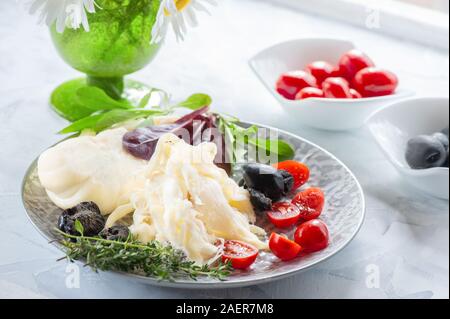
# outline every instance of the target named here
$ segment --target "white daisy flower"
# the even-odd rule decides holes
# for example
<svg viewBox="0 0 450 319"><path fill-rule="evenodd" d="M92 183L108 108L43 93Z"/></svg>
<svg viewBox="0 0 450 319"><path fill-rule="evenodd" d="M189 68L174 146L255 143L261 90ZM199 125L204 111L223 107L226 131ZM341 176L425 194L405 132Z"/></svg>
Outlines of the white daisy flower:
<svg viewBox="0 0 450 319"><path fill-rule="evenodd" d="M95 0L33 0L30 9L30 13L34 14L34 13L39 12L41 21L44 21L49 26L56 22L56 26L57 32L62 33L66 27L74 29L78 29L81 25L87 31L89 31L89 25L87 15L87 13L94 13L96 6Z"/></svg>
<svg viewBox="0 0 450 319"><path fill-rule="evenodd" d="M218 4L215 0L162 0L157 17L157 19L152 31L152 43L157 43L161 41L170 23L178 41L183 40L185 35L187 32L187 25L191 27L196 27L198 24L196 16L196 11L201 11L209 14L207 7L203 4L216 5Z"/></svg>

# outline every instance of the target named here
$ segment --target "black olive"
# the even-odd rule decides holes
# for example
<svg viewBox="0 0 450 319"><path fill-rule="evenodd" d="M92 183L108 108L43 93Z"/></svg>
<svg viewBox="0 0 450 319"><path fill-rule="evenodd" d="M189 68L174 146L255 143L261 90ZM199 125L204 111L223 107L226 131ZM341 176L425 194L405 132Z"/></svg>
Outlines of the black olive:
<svg viewBox="0 0 450 319"><path fill-rule="evenodd" d="M283 175L277 170L271 166L260 164L247 164L242 167L244 172L243 177L246 185L248 189L254 189L262 193L267 197L274 201L280 200L285 194L285 184Z"/></svg>
<svg viewBox="0 0 450 319"><path fill-rule="evenodd" d="M75 228L75 221L78 220L83 227L84 231L83 235L89 237L93 236L97 236L103 229L105 225L105 219L102 215L99 208L95 203L91 202L85 202L66 210L64 210L58 220L58 228L64 232L68 234L75 235L80 235Z"/></svg>
<svg viewBox="0 0 450 319"><path fill-rule="evenodd" d="M268 211L272 209L272 200L264 195L264 194L254 189L249 189L250 196L250 200L253 206L257 212L259 212Z"/></svg>
<svg viewBox="0 0 450 319"><path fill-rule="evenodd" d="M292 190L294 185L294 179L292 175L287 171L283 170L279 170L280 174L283 176L284 180L284 195L285 195L289 194Z"/></svg>
<svg viewBox="0 0 450 319"><path fill-rule="evenodd" d="M102 230L99 235L101 237L108 240L117 241L126 241L128 238L130 233L128 227L127 227L123 225L117 225L110 228Z"/></svg>
<svg viewBox="0 0 450 319"><path fill-rule="evenodd" d="M440 167L445 164L447 157L447 152L444 146L440 140L435 137L431 136L422 135L412 139L408 142L406 154L406 159L411 168L416 169L425 169L437 167Z"/></svg>

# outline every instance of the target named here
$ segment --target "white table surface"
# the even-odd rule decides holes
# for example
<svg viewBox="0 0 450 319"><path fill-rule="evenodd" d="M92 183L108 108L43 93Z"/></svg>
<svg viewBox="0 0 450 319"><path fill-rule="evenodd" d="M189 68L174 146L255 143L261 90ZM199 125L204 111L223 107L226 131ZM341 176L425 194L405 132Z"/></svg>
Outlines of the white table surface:
<svg viewBox="0 0 450 319"><path fill-rule="evenodd" d="M41 151L61 138L55 134L66 123L50 111L47 103L50 92L58 84L77 76L56 54L45 27L39 26L14 1L0 1L0 297L91 298L387 298L449 298L449 211L448 202L426 197L405 185L374 143L365 129L351 133L329 133L299 126L295 120L286 116L276 102L251 73L246 61L259 50L279 41L307 36L345 37L354 41L384 66L397 72L405 86L417 91L419 95L449 96L449 52L442 52L346 25L291 11L261 1L239 0L220 0L221 6L215 10L212 17L202 16L200 27L191 31L184 44L177 44L171 35L153 63L134 76L171 92L180 99L194 92L206 92L214 97L216 110L234 114L241 118L283 128L321 145L339 157L354 171L364 188L368 205L367 218L359 235L342 253L313 269L288 279L249 288L211 291L189 291L151 287L109 274L98 275L87 269L81 269L80 288L66 288L66 263L54 261L62 254L42 238L28 221L20 197L21 180L29 164ZM370 267L378 268L380 276L380 288L369 288L366 283Z"/></svg>

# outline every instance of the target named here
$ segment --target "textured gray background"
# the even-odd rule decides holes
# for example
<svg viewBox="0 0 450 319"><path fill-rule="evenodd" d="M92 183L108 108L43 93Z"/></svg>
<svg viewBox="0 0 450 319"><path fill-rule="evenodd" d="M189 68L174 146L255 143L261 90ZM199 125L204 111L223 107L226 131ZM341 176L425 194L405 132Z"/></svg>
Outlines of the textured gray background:
<svg viewBox="0 0 450 319"><path fill-rule="evenodd" d="M0 1L0 297L28 297L69 298L82 297L105 298L163 298L167 297L190 298L268 298L275 297L316 298L449 298L449 223L448 202L426 197L404 184L376 146L365 129L351 133L328 133L299 126L294 119L286 117L276 102L254 77L247 65L248 58L264 47L280 41L305 36L345 37L355 41L359 47L370 53L376 61L398 73L405 87L417 91L419 95L449 96L448 54L414 44L273 6L260 1L240 0L220 0L221 4L211 17L202 17L200 28L191 31L186 42L180 45L170 36L156 60L134 77L170 91L179 99L197 90L211 94L215 100L214 109L237 115L243 119L280 127L306 138L326 148L340 158L353 170L365 189L368 208L367 219L359 236L342 253L308 272L275 283L248 288L217 291L188 291L156 288L126 281L119 277L106 274L98 275L82 268L80 289L67 289L66 284L66 264L54 262L62 254L47 243L27 221L20 197L20 183L27 167L40 152L60 138L55 133L66 124L48 109L47 102L52 87L78 74L58 59L45 27L40 27L13 1ZM368 271L374 267L380 271L380 288L367 288Z"/></svg>

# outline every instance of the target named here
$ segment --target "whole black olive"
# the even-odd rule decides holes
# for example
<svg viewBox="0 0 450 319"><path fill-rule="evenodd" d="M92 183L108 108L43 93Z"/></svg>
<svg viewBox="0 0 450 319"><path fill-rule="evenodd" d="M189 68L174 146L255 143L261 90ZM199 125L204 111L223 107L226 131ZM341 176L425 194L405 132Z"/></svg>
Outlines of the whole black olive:
<svg viewBox="0 0 450 319"><path fill-rule="evenodd" d="M284 195L285 195L289 194L292 190L294 185L294 179L292 175L287 171L283 170L279 170L280 174L283 176L284 180Z"/></svg>
<svg viewBox="0 0 450 319"><path fill-rule="evenodd" d="M89 237L93 236L97 236L103 229L105 225L105 219L102 215L99 208L95 203L91 202L85 202L66 210L64 210L58 220L58 228L64 232L68 234L75 235L80 235L75 228L75 221L78 220L83 227L84 231L83 235Z"/></svg>
<svg viewBox="0 0 450 319"><path fill-rule="evenodd" d="M422 135L412 139L408 142L406 154L406 159L411 168L416 169L425 169L437 167L441 167L445 163L447 158L447 154L446 150L444 146L439 139L431 136Z"/></svg>
<svg viewBox="0 0 450 319"><path fill-rule="evenodd" d="M128 238L130 233L128 227L127 227L123 225L117 225L110 228L102 230L99 235L101 237L108 240L117 241L126 241Z"/></svg>
<svg viewBox="0 0 450 319"><path fill-rule="evenodd" d="M244 172L243 177L246 185L248 189L253 189L258 191L262 193L267 197L274 201L280 200L285 194L285 184L283 175L277 170L271 166L260 164L247 164L242 167Z"/></svg>
<svg viewBox="0 0 450 319"><path fill-rule="evenodd" d="M272 200L264 195L263 193L258 191L254 189L249 189L250 196L250 200L253 206L257 212L261 212L268 211L272 209Z"/></svg>

